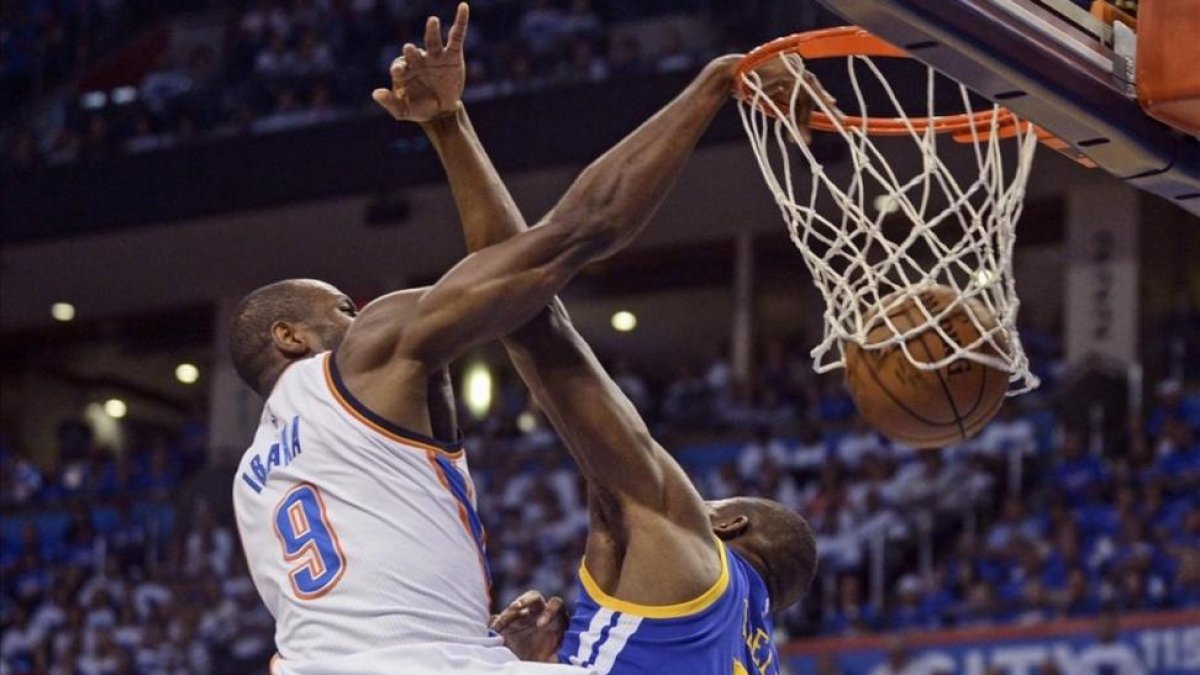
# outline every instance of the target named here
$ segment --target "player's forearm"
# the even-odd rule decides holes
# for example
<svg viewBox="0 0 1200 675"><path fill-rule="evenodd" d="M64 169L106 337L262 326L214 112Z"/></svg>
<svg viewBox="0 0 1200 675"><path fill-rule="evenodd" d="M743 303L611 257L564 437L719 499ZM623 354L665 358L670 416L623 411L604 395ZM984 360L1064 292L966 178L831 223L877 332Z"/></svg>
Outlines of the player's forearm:
<svg viewBox="0 0 1200 675"><path fill-rule="evenodd" d="M730 97L737 57L725 56L712 61L693 82L669 104L583 171L548 217L553 220L561 220L578 229L578 237L599 241L600 257L614 253L637 235L653 214L668 190L674 183L699 139L719 109Z"/></svg>
<svg viewBox="0 0 1200 675"><path fill-rule="evenodd" d="M631 240L649 219L719 107L728 98L736 59L725 57L713 62L679 97L584 171L556 206L536 227L472 254L444 276L418 303L417 316L406 328L401 347L405 356L432 366L444 364L467 347L505 335L534 317L573 276L589 263L610 254Z"/></svg>
<svg viewBox="0 0 1200 675"><path fill-rule="evenodd" d="M529 322L502 340L516 370L564 442L568 450L592 486L608 494L631 497L640 502L652 502L662 497L662 473L658 447L636 409L600 364L586 342L573 326L561 302L556 300ZM627 480L630 475L640 476L638 481Z"/></svg>
<svg viewBox="0 0 1200 675"><path fill-rule="evenodd" d="M576 241L593 241L592 259L611 254L626 244L644 227L679 174L699 139L717 112L730 96L735 58L723 57L710 63L684 91L659 112L585 169L543 222L548 226L570 229ZM533 369L560 364L548 364L549 354L564 354L578 366L586 363L586 345L559 308L554 304L533 318L528 324L504 337L503 342L528 385L534 389ZM504 231L502 226L494 226L493 231Z"/></svg>
<svg viewBox="0 0 1200 675"><path fill-rule="evenodd" d="M504 240L527 229L526 222L494 167L475 132L465 108L460 104L456 112L433 120L422 125L435 148L446 172L460 217L469 253Z"/></svg>

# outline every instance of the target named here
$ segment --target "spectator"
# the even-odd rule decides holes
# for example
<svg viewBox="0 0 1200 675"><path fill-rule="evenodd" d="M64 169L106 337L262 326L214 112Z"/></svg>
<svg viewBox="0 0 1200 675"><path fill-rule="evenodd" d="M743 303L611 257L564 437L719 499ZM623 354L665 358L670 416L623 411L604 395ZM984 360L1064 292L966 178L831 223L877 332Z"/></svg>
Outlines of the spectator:
<svg viewBox="0 0 1200 675"><path fill-rule="evenodd" d="M1183 383L1178 380L1169 379L1160 383L1155 390L1156 402L1146 422L1146 433L1152 437L1160 436L1169 421L1180 422L1194 430L1200 429L1200 396L1185 396Z"/></svg>
<svg viewBox="0 0 1200 675"><path fill-rule="evenodd" d="M1100 459L1085 450L1080 434L1068 433L1064 436L1060 453L1062 457L1058 466L1053 469L1051 477L1052 484L1070 500L1078 502L1090 497L1107 481L1108 473Z"/></svg>
<svg viewBox="0 0 1200 675"><path fill-rule="evenodd" d="M1094 614L1099 610L1099 603L1089 590L1088 578L1084 570L1080 568L1075 568L1068 573L1066 587L1064 591L1058 595L1057 605L1060 613L1065 616L1072 618Z"/></svg>
<svg viewBox="0 0 1200 675"><path fill-rule="evenodd" d="M627 396L644 417L652 411L652 403L649 390L643 378L633 371L626 359L619 359L616 364L614 372L614 380L623 393Z"/></svg>
<svg viewBox="0 0 1200 675"><path fill-rule="evenodd" d="M579 37L572 42L570 53L570 70L569 79L580 82L596 82L609 78L608 66L604 59L596 53L595 45L592 39L587 37Z"/></svg>
<svg viewBox="0 0 1200 675"><path fill-rule="evenodd" d="M601 35L603 24L594 9L591 0L572 0L570 11L563 21L562 26L564 34L577 38L595 39Z"/></svg>
<svg viewBox="0 0 1200 675"><path fill-rule="evenodd" d="M297 76L305 78L325 75L331 72L334 67L332 52L328 44L320 39L314 28L309 28L303 34L298 52L294 60L293 70Z"/></svg>
<svg viewBox="0 0 1200 675"><path fill-rule="evenodd" d="M924 594L924 586L922 582L916 575L909 574L901 577L897 585L898 591L896 604L890 613L889 622L889 629L907 631L917 629L929 629L938 627L937 618L927 613L927 608L922 601Z"/></svg>
<svg viewBox="0 0 1200 675"><path fill-rule="evenodd" d="M1181 550L1178 556L1178 566L1175 579L1167 596L1171 605L1175 607L1193 607L1200 606L1200 548L1189 548Z"/></svg>
<svg viewBox="0 0 1200 675"><path fill-rule="evenodd" d="M842 464L852 469L858 469L864 455L882 452L883 444L881 437L861 418L856 418L853 428L850 432L837 441L835 455Z"/></svg>
<svg viewBox="0 0 1200 675"><path fill-rule="evenodd" d="M781 441L773 437L770 428L760 427L755 433L755 439L743 446L738 456L738 472L741 479L752 483L756 481L765 464L777 467L785 466L787 462L787 449Z"/></svg>
<svg viewBox="0 0 1200 675"><path fill-rule="evenodd" d="M821 437L819 429L814 425L806 425L801 432L797 444L790 452L786 465L794 470L805 473L817 473L830 457L829 450Z"/></svg>
<svg viewBox="0 0 1200 675"><path fill-rule="evenodd" d="M1055 614L1049 593L1043 585L1041 581L1035 578L1027 581L1023 588L1019 608L1014 617L1015 622L1020 625L1031 625L1045 622L1054 618Z"/></svg>
<svg viewBox="0 0 1200 675"><path fill-rule="evenodd" d="M993 626L1002 615L991 586L985 583L979 582L969 587L965 601L959 608L957 624L964 627Z"/></svg>
<svg viewBox="0 0 1200 675"><path fill-rule="evenodd" d="M861 584L856 576L843 576L840 582L837 604L832 614L825 619L824 626L826 632L835 635L850 635L872 632L878 624L878 616L874 608L862 598Z"/></svg>
<svg viewBox="0 0 1200 675"><path fill-rule="evenodd" d="M642 54L641 45L637 38L632 35L627 34L615 37L610 41L608 60L611 75L615 78L628 78L640 75L643 71Z"/></svg>
<svg viewBox="0 0 1200 675"><path fill-rule="evenodd" d="M266 47L259 52L255 59L255 73L269 83L276 83L294 74L297 68L297 56L287 48L284 36L276 31L271 37Z"/></svg>
<svg viewBox="0 0 1200 675"><path fill-rule="evenodd" d="M659 72L666 73L688 71L696 66L696 56L685 49L682 32L677 25L672 25L664 29L664 37L661 44L661 50L655 62L655 69Z"/></svg>
<svg viewBox="0 0 1200 675"><path fill-rule="evenodd" d="M534 0L531 6L520 19L519 34L525 46L536 57L547 57L558 48L570 25L566 19L550 0Z"/></svg>
<svg viewBox="0 0 1200 675"><path fill-rule="evenodd" d="M985 544L988 551L995 554L1002 553L1009 551L1016 540L1033 541L1038 539L1040 532L1040 527L1035 519L1026 515L1024 502L1019 498L1014 496L1009 498L1005 503L1003 515L999 522L993 525L987 537Z"/></svg>

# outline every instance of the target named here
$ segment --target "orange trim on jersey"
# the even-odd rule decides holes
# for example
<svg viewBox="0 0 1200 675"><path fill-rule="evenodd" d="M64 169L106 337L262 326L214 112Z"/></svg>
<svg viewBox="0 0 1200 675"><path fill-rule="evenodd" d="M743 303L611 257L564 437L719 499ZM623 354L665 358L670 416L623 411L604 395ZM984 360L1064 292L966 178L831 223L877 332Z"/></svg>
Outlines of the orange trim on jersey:
<svg viewBox="0 0 1200 675"><path fill-rule="evenodd" d="M486 561L482 550L475 544L476 539L465 507L455 495L441 467L437 462L436 455L430 449L426 454L427 459L440 483L450 495L456 505L460 522L473 545L476 550L481 573L485 583L488 596L488 605L491 605L491 584ZM486 540L486 535L484 535L484 543Z"/></svg>
<svg viewBox="0 0 1200 675"><path fill-rule="evenodd" d="M336 531L328 517L325 503L319 489L311 483L305 482L296 485L287 492L272 511L272 515L278 513L279 508L295 491L307 487L312 489L321 511L322 522L332 538L342 565L335 578L316 593L304 593L296 586L295 575L306 568L316 578L325 572L324 563L314 542L310 541L294 554L287 554L287 545L278 529L278 522L276 518L272 518L273 531L281 546L285 561L292 562L310 556L305 564L289 572L289 581L294 594L298 599L308 601L321 598L336 587L344 576L348 563ZM311 528L301 508L296 517L304 521L305 533ZM289 508L288 517L295 527L293 510Z"/></svg>
<svg viewBox="0 0 1200 675"><path fill-rule="evenodd" d="M327 386L334 399L356 420L360 423L390 440L420 450L431 451L439 453L453 459L457 459L463 456L463 449L448 450L407 435L397 433L378 424L367 417L360 408L361 404L355 401L348 401L339 390L335 383L331 368L332 352L326 356L324 367L324 375Z"/></svg>

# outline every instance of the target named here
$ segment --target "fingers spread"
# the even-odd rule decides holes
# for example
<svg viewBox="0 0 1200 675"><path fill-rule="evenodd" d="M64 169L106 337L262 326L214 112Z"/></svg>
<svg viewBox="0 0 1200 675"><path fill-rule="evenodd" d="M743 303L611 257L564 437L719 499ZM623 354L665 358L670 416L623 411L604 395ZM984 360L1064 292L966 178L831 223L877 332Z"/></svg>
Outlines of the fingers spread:
<svg viewBox="0 0 1200 675"><path fill-rule="evenodd" d="M447 48L452 51L461 51L466 37L469 20L469 6L464 2L458 5L454 22L449 30Z"/></svg>

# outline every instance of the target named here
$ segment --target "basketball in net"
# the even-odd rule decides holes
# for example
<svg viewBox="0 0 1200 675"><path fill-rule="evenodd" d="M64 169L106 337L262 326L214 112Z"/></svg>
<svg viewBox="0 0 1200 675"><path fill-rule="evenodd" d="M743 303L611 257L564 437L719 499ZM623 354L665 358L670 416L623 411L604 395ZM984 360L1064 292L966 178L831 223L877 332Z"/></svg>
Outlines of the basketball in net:
<svg viewBox="0 0 1200 675"><path fill-rule="evenodd" d="M951 288L933 285L913 297L906 296L880 314L866 317L868 326L865 348L853 342L846 344L845 362L847 386L863 419L885 435L915 448L943 447L974 436L999 411L1008 389L1009 376L1003 369L960 358L940 368L924 370L913 363L932 364L979 340L982 334L976 323L986 329L995 325L995 319L980 302L964 298ZM876 344L886 342L896 333L908 336L900 344L880 349L869 349ZM937 329L929 327L930 317L937 322Z"/></svg>
<svg viewBox="0 0 1200 675"><path fill-rule="evenodd" d="M918 91L923 101L903 103L876 60L908 58L901 50L855 26L799 34L768 43L746 55L739 68L737 82L742 119L763 176L824 301L824 336L811 353L817 373L844 368L849 389L861 415L884 435L915 447L940 447L972 437L996 414L1004 397L1037 387L1015 325L1019 304L1011 267L1015 233L1038 140L1049 135L1001 107L990 104L918 63L919 84L906 80L904 92ZM852 90L837 110L806 66L819 58L844 62L844 81ZM831 134L849 161L826 167L814 151L808 130ZM945 106L947 90L961 113L938 114L935 104ZM886 108L886 116L870 115L869 104Z"/></svg>

